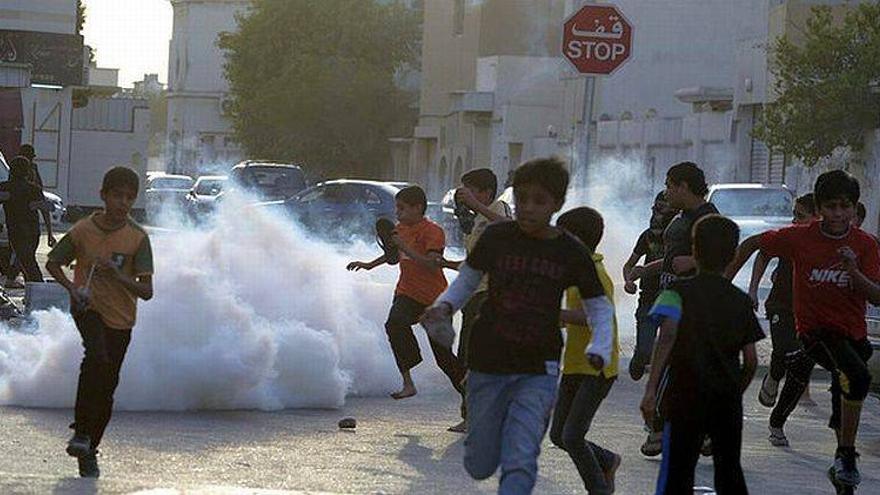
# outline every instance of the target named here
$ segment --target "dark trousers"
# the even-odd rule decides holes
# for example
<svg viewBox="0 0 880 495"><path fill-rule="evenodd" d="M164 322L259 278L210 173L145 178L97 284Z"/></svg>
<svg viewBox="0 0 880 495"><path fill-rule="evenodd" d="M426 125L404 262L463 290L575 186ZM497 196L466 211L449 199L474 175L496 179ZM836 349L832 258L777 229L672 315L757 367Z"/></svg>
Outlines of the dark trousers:
<svg viewBox="0 0 880 495"><path fill-rule="evenodd" d="M615 379L581 374L567 374L562 377L560 384L550 432L551 441L569 454L577 469L588 492L594 495L602 495L611 493L604 477L604 471L610 468L615 458L615 454L591 442L586 441L585 436L600 405L610 391Z"/></svg>
<svg viewBox="0 0 880 495"><path fill-rule="evenodd" d="M462 309L462 323L459 337L458 354L459 361L463 367L467 368L468 358L468 350L471 332L483 305L488 298L488 291L482 291L472 295L468 302Z"/></svg>
<svg viewBox="0 0 880 495"><path fill-rule="evenodd" d="M841 414L841 401L843 397L853 401L862 401L866 397L870 385L871 377L866 364L874 352L867 338L857 341L829 332L819 332L802 336L803 350L791 357L786 381L794 381L801 384L801 394L809 380L809 375L816 363L832 373L831 393L832 397L832 412L828 427L836 430L840 428ZM779 400L787 405L778 415L771 415L771 426L781 427L796 402L792 397L797 391L787 394L785 388Z"/></svg>
<svg viewBox="0 0 880 495"><path fill-rule="evenodd" d="M43 282L43 276L36 259L36 252L38 248L40 237L39 231L34 232L26 231L21 232L13 230L9 230L9 239L10 245L17 259L19 266L24 274L26 281L31 282ZM17 275L17 270L13 267L11 274Z"/></svg>
<svg viewBox="0 0 880 495"><path fill-rule="evenodd" d="M399 371L405 372L410 370L422 362L422 358L417 340L411 327L419 321L427 306L416 301L406 296L395 295L385 328ZM439 367L446 375L459 393L464 394L464 389L462 382L465 377L466 371L451 350L440 345L429 339L432 351Z"/></svg>
<svg viewBox="0 0 880 495"><path fill-rule="evenodd" d="M75 321L82 338L84 356L81 366L75 408L75 422L73 427L77 434L89 435L92 448L98 448L112 413L113 397L119 381L119 375L131 336L131 330L108 329L95 311L87 311L75 317Z"/></svg>
<svg viewBox="0 0 880 495"><path fill-rule="evenodd" d="M810 376L814 365L804 354L796 333L794 315L790 311L769 313L771 339L773 347L769 374L774 380L779 381L785 377L785 381L776 404L771 413L769 426L781 429L797 405L804 392L809 385ZM795 373L790 370L799 370ZM800 370L803 366L807 368Z"/></svg>
<svg viewBox="0 0 880 495"><path fill-rule="evenodd" d="M770 330L772 345L771 361L769 371L771 378L777 381L781 381L785 377L787 366L785 357L797 351L802 347L796 336L794 313L781 310L780 312L772 312L768 314L770 325Z"/></svg>
<svg viewBox="0 0 880 495"><path fill-rule="evenodd" d="M640 297L638 306L635 314L636 322L636 344L633 359L642 364L649 364L652 356L653 348L657 333L658 326L650 316L650 312L655 301L649 297Z"/></svg>
<svg viewBox="0 0 880 495"><path fill-rule="evenodd" d="M698 461L704 437L708 435L712 442L715 490L719 495L748 494L740 460L743 422L742 411L742 400L739 396L734 398L712 400L707 396L702 407L693 404L694 408L687 416L672 414L664 427L663 442L663 457L656 490L656 495L680 495L693 493L695 467Z"/></svg>

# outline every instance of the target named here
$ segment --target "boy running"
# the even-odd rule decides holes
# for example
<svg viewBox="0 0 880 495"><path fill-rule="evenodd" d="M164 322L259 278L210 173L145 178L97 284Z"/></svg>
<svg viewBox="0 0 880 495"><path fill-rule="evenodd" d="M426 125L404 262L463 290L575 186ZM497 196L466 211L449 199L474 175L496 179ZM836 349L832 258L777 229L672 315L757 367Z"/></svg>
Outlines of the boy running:
<svg viewBox="0 0 880 495"><path fill-rule="evenodd" d="M655 198L649 227L639 237L630 257L624 265L623 272L625 283L625 291L629 294L634 294L640 289L638 305L635 315L636 323L636 346L628 368L632 380L639 381L644 373L646 365L650 364L650 359L656 335L657 328L649 314L660 288L660 277L658 273L642 277L638 287L632 279L632 270L644 256L646 265L664 258L663 234L677 212L666 201L665 192L661 192Z"/></svg>
<svg viewBox="0 0 880 495"><path fill-rule="evenodd" d="M501 466L499 493L509 494L531 493L537 478L537 459L556 395L562 339L559 327L561 297L568 287L577 286L594 335L586 358L596 370L611 362L613 309L605 294L589 252L581 243L565 232L550 225L551 217L564 203L569 176L561 159L548 158L529 161L516 169L513 182L516 205L516 220L488 226L460 270L459 276L426 313L426 322L437 322L448 318L464 304L477 289L484 275L489 276L489 293L472 331L468 361L467 399L468 419L464 464L473 479L487 479Z"/></svg>
<svg viewBox="0 0 880 495"><path fill-rule="evenodd" d="M661 322L660 333L654 350L653 364L640 408L645 420L650 424L659 407L665 420L663 435L663 458L657 484L657 495L692 493L695 469L705 435L712 441L716 489L719 494L747 494L747 489L740 462L743 420L742 395L750 383L757 365L755 342L765 337L753 312L750 298L723 277L724 270L735 256L740 231L734 222L717 214L700 219L694 227L693 252L699 269L695 277L674 282L660 294L650 314ZM666 369L668 383L661 396L657 395L658 385Z"/></svg>
<svg viewBox="0 0 880 495"><path fill-rule="evenodd" d="M105 174L100 195L105 205L104 210L76 223L49 254L46 268L55 279L70 292L73 317L83 341L84 356L80 369L75 408L74 434L68 443L67 454L78 458L80 476L96 478L100 475L96 454L112 412L113 396L118 384L120 371L131 337L131 330L136 323L137 299L150 300L153 296L152 276L153 264L150 241L144 230L128 216L138 193L139 177L132 169L116 166ZM75 262L74 281L69 279L61 267Z"/></svg>
<svg viewBox="0 0 880 495"><path fill-rule="evenodd" d="M396 196L396 209L398 221L393 242L400 251L400 275L385 328L403 383L401 390L390 395L395 399L403 399L416 395L417 391L411 376L411 370L421 362L423 358L411 326L418 322L425 310L446 287L447 283L441 268L442 257L445 246L445 236L442 228L425 217L427 201L424 191L418 185L401 189ZM447 376L456 390L463 394L462 380L465 376L465 369L448 348L429 340L437 364ZM349 271L371 270L385 263L385 254L369 262L354 261L347 266Z"/></svg>
<svg viewBox="0 0 880 495"><path fill-rule="evenodd" d="M862 481L856 463L855 441L863 402L867 395L871 377L866 364L872 352L865 323L866 301L876 304L880 303L880 255L874 237L851 225L860 196L859 182L845 171L836 170L821 174L815 183L814 194L821 220L807 225L798 225L754 236L743 242L729 271L731 278L758 248L767 256L791 259L793 268L794 306L796 327L803 349L787 372L789 378L806 383L813 366L817 363L832 373L832 416L829 426L837 433L838 445L833 465L829 469L829 477L836 487L853 488Z"/></svg>
<svg viewBox="0 0 880 495"><path fill-rule="evenodd" d="M662 259L632 268L629 278L633 281L659 273L661 290L667 288L676 280L694 276L696 272L696 264L692 254L692 233L694 224L704 216L718 213L716 207L705 199L708 189L704 173L697 165L691 162L682 162L671 167L667 173L665 195L669 205L680 212L672 221L664 232L664 255ZM653 423L647 425L649 433L640 450L645 456L657 456L662 452L663 420L658 414ZM704 452L707 456L712 448L707 443Z"/></svg>
<svg viewBox="0 0 880 495"><path fill-rule="evenodd" d="M567 452L573 461L588 492L594 495L612 494L615 490L614 481L616 471L621 462L621 456L584 439L599 407L609 392L617 376L618 370L619 350L616 317L613 322L613 334L611 358L603 368L594 368L586 358L585 351L592 336L592 329L582 324L568 324L563 360L563 374L559 388L550 434L553 443ZM583 207L568 211L559 217L557 225L580 240L592 254L596 272L602 284L605 295L613 306L614 286L603 264L603 256L595 252L603 234L604 222L600 213L592 208ZM576 288L571 288L566 291L567 308L576 308L581 305L581 297ZM575 311L582 319L583 314L579 309Z"/></svg>
<svg viewBox="0 0 880 495"><path fill-rule="evenodd" d="M769 321L773 348L769 372L764 376L758 398L760 403L766 407L773 407L770 419L770 429L769 442L775 446L789 446L783 428L786 420L800 400L808 400L808 382L800 382L797 378L787 377L778 404L777 397L779 384L786 375L791 359L801 347L796 334L793 307L792 268L790 260L782 258L772 275L773 287L765 303L766 314ZM809 193L796 199L793 214L793 224L799 225L809 224L818 219L813 194ZM749 294L756 309L758 305L758 288L770 260L764 253L759 252L754 264L749 290Z"/></svg>

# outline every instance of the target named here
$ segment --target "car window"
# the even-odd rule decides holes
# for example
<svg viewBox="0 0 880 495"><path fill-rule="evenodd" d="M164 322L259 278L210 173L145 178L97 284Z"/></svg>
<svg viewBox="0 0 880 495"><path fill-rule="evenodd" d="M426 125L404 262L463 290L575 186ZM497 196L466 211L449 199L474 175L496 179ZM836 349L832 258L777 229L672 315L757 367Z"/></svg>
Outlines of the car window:
<svg viewBox="0 0 880 495"><path fill-rule="evenodd" d="M356 194L357 201L370 206L377 206L382 204L381 198L376 191L375 191L370 187L359 187Z"/></svg>
<svg viewBox="0 0 880 495"><path fill-rule="evenodd" d="M723 215L735 217L754 216L791 217L793 208L793 197L788 191L780 189L719 189L714 191L710 199Z"/></svg>
<svg viewBox="0 0 880 495"><path fill-rule="evenodd" d="M156 178L151 183L150 187L153 189L189 189L192 187L193 183L192 179L178 178Z"/></svg>
<svg viewBox="0 0 880 495"><path fill-rule="evenodd" d="M284 197L289 197L303 190L306 186L304 176L300 169L291 167L272 167L248 166L242 174L241 181L244 186L261 190L268 193L273 196Z"/></svg>
<svg viewBox="0 0 880 495"><path fill-rule="evenodd" d="M195 193L198 195L202 195L213 196L218 194L222 191L223 185L225 181L218 179L213 179L209 180L200 180L195 187Z"/></svg>

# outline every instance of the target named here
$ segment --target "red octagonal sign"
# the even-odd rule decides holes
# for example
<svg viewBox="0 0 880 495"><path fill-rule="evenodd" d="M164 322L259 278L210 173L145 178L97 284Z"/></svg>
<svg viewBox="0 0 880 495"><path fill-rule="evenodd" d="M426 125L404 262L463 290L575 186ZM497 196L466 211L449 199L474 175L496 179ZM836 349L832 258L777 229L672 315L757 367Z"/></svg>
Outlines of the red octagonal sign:
<svg viewBox="0 0 880 495"><path fill-rule="evenodd" d="M632 47L633 27L616 6L605 4L599 5L586 5L574 14L564 23L562 52L565 57L581 74L606 75L613 73L630 58Z"/></svg>

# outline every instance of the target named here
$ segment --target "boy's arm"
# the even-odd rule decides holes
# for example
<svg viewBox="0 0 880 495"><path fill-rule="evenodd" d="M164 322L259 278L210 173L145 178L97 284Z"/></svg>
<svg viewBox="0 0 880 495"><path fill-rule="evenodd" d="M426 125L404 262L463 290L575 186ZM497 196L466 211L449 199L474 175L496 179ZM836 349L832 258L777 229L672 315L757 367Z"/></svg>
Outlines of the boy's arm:
<svg viewBox="0 0 880 495"><path fill-rule="evenodd" d="M346 269L350 271L367 270L371 270L385 263L386 261L386 257L384 254L369 262L353 261L347 265Z"/></svg>
<svg viewBox="0 0 880 495"><path fill-rule="evenodd" d="M769 264L771 258L762 252L759 251L752 269L748 295L752 301L752 306L754 310L757 310L759 304L758 297L758 293L760 282L764 275Z"/></svg>
<svg viewBox="0 0 880 495"><path fill-rule="evenodd" d="M677 337L678 321L672 318L665 318L660 326L659 333L653 352L651 363L649 379L646 386L644 395L640 407L643 417L647 424L650 424L656 411L656 392L661 378L667 366L670 354Z"/></svg>
<svg viewBox="0 0 880 495"><path fill-rule="evenodd" d="M754 376L758 362L757 358L756 347L754 343L750 343L742 348L743 363L742 376L742 380L740 389L743 394L748 388Z"/></svg>
<svg viewBox="0 0 880 495"><path fill-rule="evenodd" d="M725 278L732 280L752 255L756 251L760 248L761 241L764 234L757 234L748 238L741 243L737 249L735 258L730 264L725 272Z"/></svg>
<svg viewBox="0 0 880 495"><path fill-rule="evenodd" d="M477 213L481 214L488 219L491 223L502 221L508 219L505 215L497 213L489 208L489 206L482 203L473 195L470 190L464 187L460 187L456 191L457 200L461 202Z"/></svg>
<svg viewBox="0 0 880 495"><path fill-rule="evenodd" d="M872 305L880 305L880 284L877 283L860 270L857 257L851 248L847 247L842 247L839 252L844 261L844 264L850 276L854 288L859 292L865 296ZM875 260L868 262L877 262Z"/></svg>
<svg viewBox="0 0 880 495"><path fill-rule="evenodd" d="M47 230L47 241L50 248L56 246L56 240L53 234L53 228L52 224L51 217L47 208L41 208L40 212Z"/></svg>
<svg viewBox="0 0 880 495"><path fill-rule="evenodd" d="M625 263L622 270L625 283L624 290L630 294L634 294L638 291L634 280L632 277L632 271L637 262L641 259L642 255L634 250L630 257Z"/></svg>
<svg viewBox="0 0 880 495"><path fill-rule="evenodd" d="M70 292L73 288L73 283L67 276L62 267L60 262L49 260L45 266L47 270L53 278L56 281Z"/></svg>
<svg viewBox="0 0 880 495"><path fill-rule="evenodd" d="M420 264L429 268L437 268L443 266L442 257L442 253L435 251L429 251L423 255L419 253L403 242L399 235L395 234L393 240L395 244L401 252L405 253L408 257Z"/></svg>
<svg viewBox="0 0 880 495"><path fill-rule="evenodd" d="M129 291L137 297L148 302L153 296L152 274L145 274L132 277L121 271L117 265L106 259L98 259L96 262L96 275L115 278L119 282Z"/></svg>
<svg viewBox="0 0 880 495"><path fill-rule="evenodd" d="M630 273L632 281L634 281L658 274L662 271L664 260L662 259L657 260L642 266L634 266Z"/></svg>
<svg viewBox="0 0 880 495"><path fill-rule="evenodd" d="M484 273L471 267L465 262L459 266L459 274L449 286L425 312L423 317L423 321L435 322L449 317L457 311L461 309L479 287Z"/></svg>

